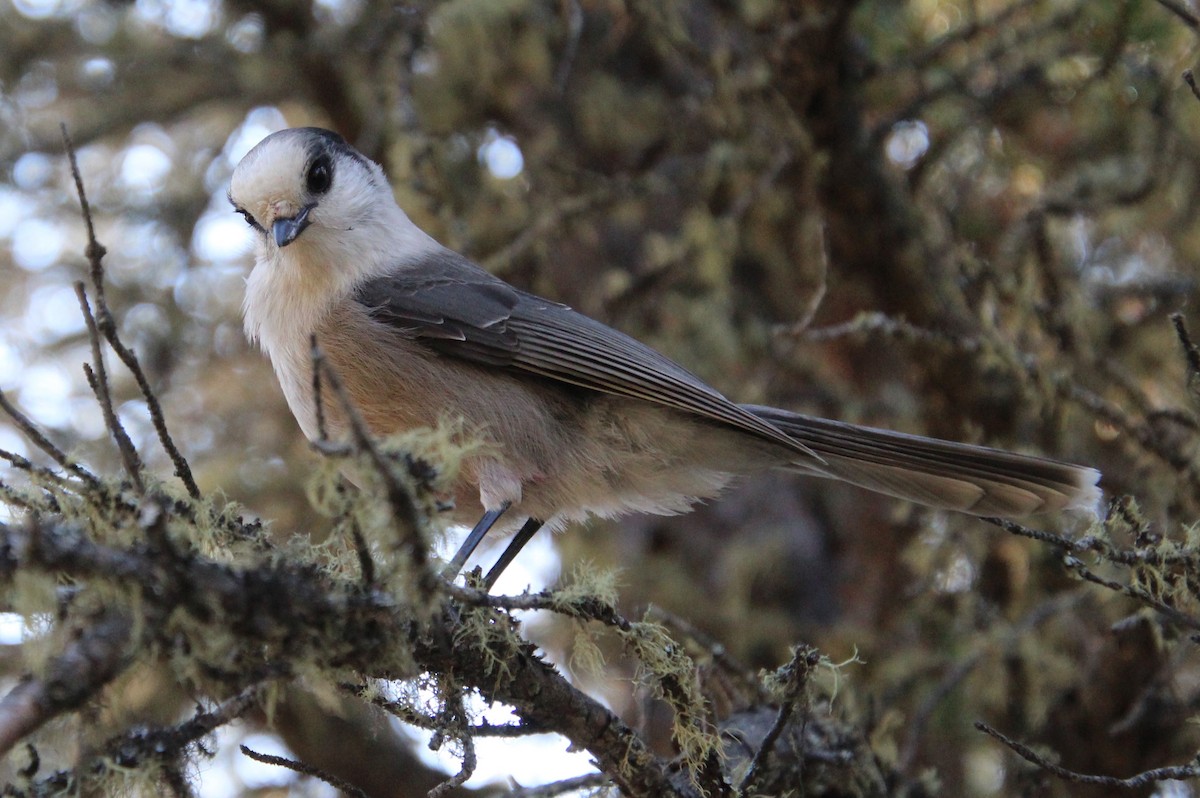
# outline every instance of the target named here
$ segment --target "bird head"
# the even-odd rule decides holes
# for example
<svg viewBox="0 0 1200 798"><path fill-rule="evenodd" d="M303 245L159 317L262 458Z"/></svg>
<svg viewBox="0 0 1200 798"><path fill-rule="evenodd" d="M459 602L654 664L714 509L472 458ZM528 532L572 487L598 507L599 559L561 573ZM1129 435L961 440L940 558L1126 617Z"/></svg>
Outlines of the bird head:
<svg viewBox="0 0 1200 798"><path fill-rule="evenodd" d="M228 199L257 233L260 255L276 255L287 247L328 249L346 241L347 235L356 230L365 233L390 210L397 210L390 188L380 168L331 131L311 127L283 130L266 137L245 156L233 172Z"/></svg>

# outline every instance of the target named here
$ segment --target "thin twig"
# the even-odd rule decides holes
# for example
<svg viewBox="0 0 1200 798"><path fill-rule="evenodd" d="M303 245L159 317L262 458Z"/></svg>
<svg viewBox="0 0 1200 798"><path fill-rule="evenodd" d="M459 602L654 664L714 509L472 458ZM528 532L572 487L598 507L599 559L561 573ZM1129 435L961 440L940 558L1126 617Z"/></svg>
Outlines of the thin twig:
<svg viewBox="0 0 1200 798"><path fill-rule="evenodd" d="M1069 556L1064 559L1064 565L1085 580L1126 596L1148 606L1180 626L1194 630L1200 630L1200 619L1183 612L1137 587L1101 577L1087 568L1078 557Z"/></svg>
<svg viewBox="0 0 1200 798"><path fill-rule="evenodd" d="M97 240L94 225L81 174L78 165L74 146L65 123L60 123L60 129L80 202L83 217L87 231L88 245L85 253L92 268L92 277L97 293L97 303L104 306L102 270L100 264L107 251Z"/></svg>
<svg viewBox="0 0 1200 798"><path fill-rule="evenodd" d="M444 725L439 719L416 710L408 703L388 699L382 696L375 695L370 698L371 703L407 724L431 731L443 729ZM466 731L473 736L504 738L516 738L552 732L551 728L524 722L516 723L493 724L485 720L466 726ZM363 686L345 683L338 686L358 699L363 699Z"/></svg>
<svg viewBox="0 0 1200 798"><path fill-rule="evenodd" d="M442 691L444 698L444 708L443 719L450 721L443 724L443 730L447 725L453 727L463 750L461 766L459 772L429 791L428 798L443 798L448 792L462 786L474 773L478 764L474 741L469 731L463 693L448 677Z"/></svg>
<svg viewBox="0 0 1200 798"><path fill-rule="evenodd" d="M29 418L19 411L8 399L4 392L0 390L0 407L10 418L30 441L55 461L59 466L81 478L91 488L99 488L101 483L93 474L65 454L46 437Z"/></svg>
<svg viewBox="0 0 1200 798"><path fill-rule="evenodd" d="M34 513L45 512L56 513L61 510L56 499L47 490L41 498L44 504L39 503L34 497L28 495L5 483L0 480L0 499L3 503L28 510Z"/></svg>
<svg viewBox="0 0 1200 798"><path fill-rule="evenodd" d="M240 691L211 710L199 710L190 718L174 726L150 729L137 728L111 738L103 747L105 760L113 762L122 767L136 767L148 759L169 760L179 758L187 747L219 728L243 716L257 705L264 685L255 684Z"/></svg>
<svg viewBox="0 0 1200 798"><path fill-rule="evenodd" d="M1197 390L1200 386L1200 352L1192 340L1182 313L1177 312L1171 314L1170 319L1174 327L1182 348L1187 366L1187 376L1186 383L1194 403L1197 399Z"/></svg>
<svg viewBox="0 0 1200 798"><path fill-rule="evenodd" d="M1175 328L1177 335L1184 350L1187 359L1189 370L1192 374L1200 374L1200 352L1191 339L1182 313L1175 312L1170 315L1170 319Z"/></svg>
<svg viewBox="0 0 1200 798"><path fill-rule="evenodd" d="M320 366L323 358L315 332L310 335L310 356L312 371L312 382L313 398L318 436L318 441L324 442L328 440L328 436L322 390L321 370Z"/></svg>
<svg viewBox="0 0 1200 798"><path fill-rule="evenodd" d="M1079 773L1049 761L1025 745L1008 737L989 725L981 721L976 721L974 727L994 738L1023 758L1043 770L1061 779L1076 783L1131 789L1149 786L1156 782L1164 780L1186 780L1200 777L1200 765L1172 766L1145 771L1130 777L1125 778Z"/></svg>
<svg viewBox="0 0 1200 798"><path fill-rule="evenodd" d="M611 779L602 773L591 773L535 787L518 787L509 794L509 798L553 798L570 792L611 786Z"/></svg>
<svg viewBox="0 0 1200 798"><path fill-rule="evenodd" d="M133 376L145 401L160 442L173 464L175 474L183 483L189 495L194 499L201 498L201 493L188 464L176 445L168 429L160 403L147 378L134 352L124 345L117 331L117 326L105 299L103 258L107 251L96 239L94 225L75 151L64 123L61 131L87 231L88 239L86 254L89 261L95 299L95 322L107 342Z"/></svg>
<svg viewBox="0 0 1200 798"><path fill-rule="evenodd" d="M1098 552L1104 558L1123 565L1156 564L1150 556L1125 559L1120 556L1125 553L1116 551L1098 538L1089 536L1078 540L1072 540L1063 536L1029 528L1007 519L984 517L983 521L999 526L1008 532L1054 546L1064 552L1063 565L1083 579L1127 596L1146 605L1180 625L1195 630L1200 630L1200 620L1173 607L1137 587L1101 577L1088 569L1074 553L1090 551Z"/></svg>
<svg viewBox="0 0 1200 798"><path fill-rule="evenodd" d="M365 586L369 588L375 584L376 578L374 561L371 555L369 546L363 534L357 519L351 517L349 521L352 538L359 563L362 580Z"/></svg>
<svg viewBox="0 0 1200 798"><path fill-rule="evenodd" d="M1186 551L1175 552L1146 549L1127 550L1114 548L1111 543L1103 538L1089 535L1076 539L1028 527L1011 520L992 517L980 517L981 521L995 525L1014 535L1031 539L1056 547L1065 552L1081 553L1095 552L1105 560L1125 566L1147 565L1154 566L1178 565L1192 567L1196 561L1195 555ZM1116 512L1120 512L1121 502L1115 502ZM1137 525L1121 517L1132 526Z"/></svg>
<svg viewBox="0 0 1200 798"><path fill-rule="evenodd" d="M34 463L22 456L6 450L0 449L0 460L5 460L12 466L31 475L37 480L53 484L68 489L78 488L78 484L72 482L60 472Z"/></svg>
<svg viewBox="0 0 1200 798"><path fill-rule="evenodd" d="M387 498L412 562L418 573L422 592L428 597L434 590L434 572L429 566L429 554L419 532L421 527L420 514L410 492L400 481L372 437L361 415L354 405L336 373L325 359L324 355L319 349L313 348L314 372L324 372L324 378L339 404L352 433L355 443L367 456L383 482Z"/></svg>
<svg viewBox="0 0 1200 798"><path fill-rule="evenodd" d="M334 775L300 761L258 752L251 749L244 745L239 745L241 752L248 757L256 761L285 768L304 775L314 777L355 798L370 798L361 788Z"/></svg>
<svg viewBox="0 0 1200 798"><path fill-rule="evenodd" d="M75 288L81 311L85 319L92 350L93 365L84 364L85 375L102 410L106 426L112 435L119 451L125 470L139 493L144 493L144 484L142 478L143 465L136 449L119 419L114 408L108 378L101 347L100 334L82 282L75 282Z"/></svg>
<svg viewBox="0 0 1200 798"><path fill-rule="evenodd" d="M792 660L782 669L787 679L776 719L758 747L738 788L738 795L754 795L766 760L789 721L797 705L803 697L812 668L818 664L820 655L817 649L804 645L794 647Z"/></svg>

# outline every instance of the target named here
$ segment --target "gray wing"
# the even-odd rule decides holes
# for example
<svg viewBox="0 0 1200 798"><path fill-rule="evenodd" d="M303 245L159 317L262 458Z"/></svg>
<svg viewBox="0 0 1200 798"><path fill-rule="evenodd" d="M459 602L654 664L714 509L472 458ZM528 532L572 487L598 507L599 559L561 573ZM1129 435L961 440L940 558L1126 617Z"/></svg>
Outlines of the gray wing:
<svg viewBox="0 0 1200 798"><path fill-rule="evenodd" d="M441 354L492 367L515 370L604 393L644 400L724 423L819 460L809 449L771 424L735 404L681 366L643 344L568 307L519 290L496 278L461 256L446 250L385 276L366 281L358 287L354 296L376 320L395 327Z"/></svg>

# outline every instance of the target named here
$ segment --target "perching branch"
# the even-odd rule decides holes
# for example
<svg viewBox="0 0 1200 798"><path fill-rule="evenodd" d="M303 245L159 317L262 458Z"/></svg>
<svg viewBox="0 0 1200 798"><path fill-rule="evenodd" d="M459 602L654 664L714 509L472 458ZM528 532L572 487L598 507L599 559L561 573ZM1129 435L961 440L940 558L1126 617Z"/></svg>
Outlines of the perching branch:
<svg viewBox="0 0 1200 798"><path fill-rule="evenodd" d="M154 763L166 789L186 794L185 748L205 733L241 714L263 686L293 678L302 663L305 673L354 671L367 681L404 679L422 671L442 678L438 730L458 736L465 752L461 770L443 789L461 784L473 773L473 735L556 731L590 752L608 777L632 797L697 798L701 788L713 796L729 793L716 747L686 743L684 770L652 754L640 736L609 710L573 686L518 636L519 624L506 613L522 603L447 585L428 567L427 525L414 494L423 484L407 485L367 430L337 378L314 346L314 380L338 402L356 448L383 486L390 522L418 576L413 595L382 589L365 531L354 526L373 515L349 515L362 578L347 578L312 559L320 550L279 551L263 533L261 525L199 503L173 500L148 492L144 462L118 419L100 345L101 337L134 373L150 405L161 439L193 499L200 498L187 463L169 438L159 405L132 352L122 344L104 297L102 247L96 240L81 176L69 152L89 238L94 296L77 289L91 338L93 362L86 371L137 496L122 494L69 458L0 395L0 403L17 425L74 480L5 452L8 461L30 474L45 498L14 501L32 512L26 524L0 524L0 575L10 584L17 573L72 583L74 596L57 622L80 630L44 668L26 678L0 702L0 751L8 750L48 721L96 701L114 677L150 656L184 664L191 688L206 694L240 696L177 727L114 738L115 760L133 768ZM646 672L678 713L680 729L706 725L702 700L693 692L691 663L656 626L626 621L608 601L578 597L569 601L545 595L563 613L612 625L636 657L650 657ZM513 729L498 729L468 719L464 690L513 706L521 720ZM197 542L236 547L238 556L206 557ZM462 602L464 612L429 611L453 598ZM88 615L91 596L103 596L104 614ZM88 519L86 524L66 520L61 514ZM370 501L363 496L346 496L348 503ZM102 778L102 768L89 770L90 777Z"/></svg>

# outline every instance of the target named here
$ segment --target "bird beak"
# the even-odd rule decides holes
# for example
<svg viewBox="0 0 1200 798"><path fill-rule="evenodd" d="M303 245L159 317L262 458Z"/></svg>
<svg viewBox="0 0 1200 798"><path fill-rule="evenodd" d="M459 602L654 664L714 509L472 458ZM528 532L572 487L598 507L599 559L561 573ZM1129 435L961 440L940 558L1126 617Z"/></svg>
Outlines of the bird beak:
<svg viewBox="0 0 1200 798"><path fill-rule="evenodd" d="M310 223L309 214L314 206L308 205L301 209L296 216L289 218L276 218L272 225L273 236L278 247L283 248L296 239Z"/></svg>

